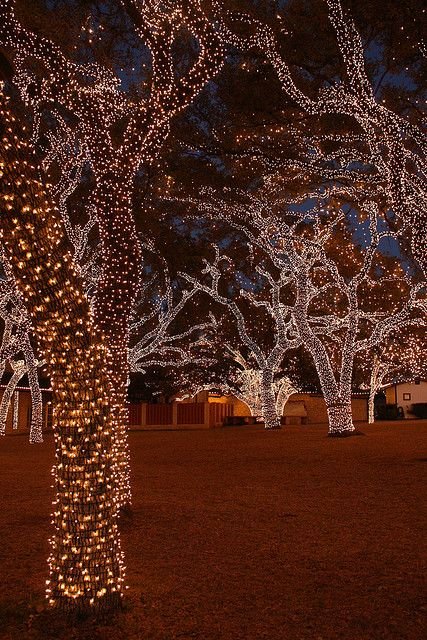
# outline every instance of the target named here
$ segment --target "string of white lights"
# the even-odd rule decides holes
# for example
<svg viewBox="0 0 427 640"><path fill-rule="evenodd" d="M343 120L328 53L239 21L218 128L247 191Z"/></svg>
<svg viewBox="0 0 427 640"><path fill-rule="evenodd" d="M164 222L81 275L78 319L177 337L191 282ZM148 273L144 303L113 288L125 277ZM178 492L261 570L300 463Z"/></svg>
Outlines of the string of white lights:
<svg viewBox="0 0 427 640"><path fill-rule="evenodd" d="M287 162L287 169L297 173L303 169L302 184L307 180L307 171L319 173L326 179L344 179L357 183L359 188L365 183L367 199L375 197L373 185L382 203L381 214L392 213L401 226L410 229L412 236L412 253L426 274L427 237L426 228L427 197L426 182L427 173L426 158L427 143L421 124L392 110L385 100L377 98L366 67L362 40L349 13L343 9L340 0L325 0L345 71L340 79L335 77L314 96L309 96L299 86L292 69L281 54L278 39L272 27L250 16L234 12L225 12L221 3L216 3L218 20L221 26L224 40L243 51L254 49L262 53L275 70L283 91L298 107L302 112L318 118L334 116L346 118L353 128L349 135L328 134L311 136L304 134L309 145L306 157ZM265 130L258 139L263 157L262 145L281 135L302 136L296 127L287 123ZM246 143L249 161L255 149L251 145L251 133L239 133L237 141ZM243 36L241 28L234 31L236 25L249 26L250 36ZM265 156L265 162L270 171L277 163ZM413 42L414 52L419 49L421 43Z"/></svg>
<svg viewBox="0 0 427 640"><path fill-rule="evenodd" d="M261 296L240 283L239 298L221 294L221 280L223 276L235 271L234 263L229 256L220 254L219 248L215 246L215 259L211 264L205 259L202 280L182 272L178 274L196 290L202 291L210 296L217 302L227 308L234 319L241 343L250 353L255 363L259 378L259 392L262 409L259 413L263 416L266 429L280 429L280 416L277 412L275 383L276 375L280 371L286 352L297 348L302 344L295 330L290 308L281 302L282 292L290 282L288 278L282 271L276 279L273 274L264 268L262 262L255 267L256 277L262 279L264 284ZM254 314L258 308L262 308L268 316L273 326L273 346L267 346L259 321L256 329L252 326ZM204 213L212 213L212 208L207 201L201 208ZM249 309L239 305L239 301L245 300L250 304ZM227 203L221 202L225 208L221 211L227 216Z"/></svg>
<svg viewBox="0 0 427 640"><path fill-rule="evenodd" d="M285 285L286 297L281 296L279 286L275 304L255 301L269 311L276 308L277 318L287 317L285 325L298 335L295 345L303 344L312 356L319 378L329 415L329 434L345 435L354 431L351 410L351 397L354 362L357 353L374 348L398 327L421 324L426 312L426 286L401 268L399 256L387 267L381 248L386 238L395 238L396 234L380 224L376 203L365 201L359 210L345 211L345 198L329 200L329 194L319 196L314 206L297 210L286 206L285 200L276 194L272 179L259 194L234 191L225 193L226 198L207 188L201 198L186 199L204 218L225 221L245 235L253 250L261 253L265 260L264 269L258 271L265 279L265 287L271 287L275 281ZM203 273L211 276L208 283L186 276L190 282L230 308L236 317L242 341L250 348L251 339L244 331L244 319L236 301L220 295L218 288L221 275L219 250L216 250L216 261L211 265L207 263ZM355 242L352 236L365 229L362 243ZM240 297L257 298L246 286ZM333 343L340 356L338 368L334 360ZM272 367L263 370L272 383ZM346 238L348 224L353 225L353 234ZM388 300L389 290L400 294ZM228 270L233 263L227 256L226 262ZM257 358L257 348L251 348Z"/></svg>

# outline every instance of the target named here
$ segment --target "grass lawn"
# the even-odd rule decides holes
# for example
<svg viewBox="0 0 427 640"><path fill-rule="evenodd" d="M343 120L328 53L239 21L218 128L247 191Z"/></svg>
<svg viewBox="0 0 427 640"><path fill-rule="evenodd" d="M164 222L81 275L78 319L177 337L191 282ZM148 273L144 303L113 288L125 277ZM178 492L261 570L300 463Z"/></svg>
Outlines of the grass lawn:
<svg viewBox="0 0 427 640"><path fill-rule="evenodd" d="M44 610L44 582L46 578L52 492L50 470L53 460L53 442L50 436L43 445L30 445L23 436L8 436L0 440L1 471L0 550L0 639L171 640L368 640L420 640L425 637L426 605L422 562L426 557L425 479L427 420L363 425L364 436L342 439L326 438L326 426L284 427L281 431L265 432L259 427L237 427L211 431L137 432L130 434L133 473L134 513L122 521L122 542L126 557L129 588L124 612L105 620L65 620Z"/></svg>

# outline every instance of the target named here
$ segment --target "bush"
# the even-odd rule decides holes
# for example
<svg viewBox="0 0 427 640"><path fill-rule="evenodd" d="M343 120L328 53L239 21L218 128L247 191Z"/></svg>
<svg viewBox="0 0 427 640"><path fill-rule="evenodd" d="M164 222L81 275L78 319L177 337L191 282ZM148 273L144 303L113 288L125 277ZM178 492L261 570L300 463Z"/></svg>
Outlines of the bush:
<svg viewBox="0 0 427 640"><path fill-rule="evenodd" d="M377 410L378 420L393 420L398 418L398 408L396 404L387 404L385 405L378 406Z"/></svg>
<svg viewBox="0 0 427 640"><path fill-rule="evenodd" d="M410 413L414 415L419 418L427 418L427 403L413 403L411 407Z"/></svg>

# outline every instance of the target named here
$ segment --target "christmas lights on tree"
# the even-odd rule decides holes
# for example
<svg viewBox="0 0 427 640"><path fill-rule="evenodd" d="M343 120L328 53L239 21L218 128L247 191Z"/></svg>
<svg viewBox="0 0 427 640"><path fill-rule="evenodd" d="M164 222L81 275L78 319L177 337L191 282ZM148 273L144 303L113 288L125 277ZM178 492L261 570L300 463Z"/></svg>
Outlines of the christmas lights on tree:
<svg viewBox="0 0 427 640"><path fill-rule="evenodd" d="M51 538L50 573L46 588L50 604L66 610L109 609L119 606L123 589L124 568L117 522L118 510L112 432L114 422L109 410L111 384L102 367L107 353L104 337L94 325L91 311L71 255L64 248L64 239L57 212L50 202L36 169L31 163L31 150L24 127L12 116L5 98L0 94L0 121L2 143L0 150L0 190L1 240L18 289L26 303L40 350L45 356L53 391L53 414L56 460L53 470L55 493L52 518L54 532Z"/></svg>
<svg viewBox="0 0 427 640"><path fill-rule="evenodd" d="M396 233L380 225L376 205L371 202L356 210L348 210L342 190L340 203L337 192L331 200L329 193L323 194L310 209L290 207L287 199L278 197L278 183L274 175L258 194L226 190L225 198L206 188L202 199L192 198L186 199L201 215L215 221L224 220L246 237L253 251L261 254L264 263L255 269L264 280L262 291L272 290L271 302L258 298L247 282L240 292L240 297L265 310L275 319L277 326L272 354L280 354L279 364L288 349L295 348L302 344L310 354L316 367L328 412L330 435L347 435L354 431L351 408L351 398L354 362L357 353L371 349L385 340L397 327L418 326L423 322L427 306L427 288L402 267L397 256L393 263L394 273L384 262L381 248L387 238L395 238ZM233 263L229 257L223 259L216 248L216 260L211 264L206 261L205 280L182 275L192 284L229 308L235 316L241 341L257 356L259 350L246 330L244 317L236 299L230 299L220 293L221 262L233 272ZM266 379L265 388L271 388L274 368L263 369ZM265 424L274 419L273 395L271 395ZM391 283L400 293L389 301L386 296ZM363 241L359 244L353 237L364 230ZM335 361L337 351L340 357L338 367Z"/></svg>
<svg viewBox="0 0 427 640"><path fill-rule="evenodd" d="M265 422L264 411L269 409L269 404L265 409L264 404L269 395L262 389L266 382L266 377L263 371L251 365L250 359L254 360L256 365L256 357L245 358L240 350L230 345L225 345L225 355L237 365L226 377L225 382L220 385L221 390L226 394L234 395L248 406L252 415ZM299 389L292 382L289 377L275 370L272 383L267 379L275 398L275 411L277 418L275 425L279 424L286 404L291 395L298 393Z"/></svg>
<svg viewBox="0 0 427 640"><path fill-rule="evenodd" d="M2 101L1 202L3 222L2 241L14 275L1 283L0 306L5 325L0 361L2 372L9 362L13 374L0 403L0 432L4 427L13 394L21 376L27 372L33 395L35 440L41 435L41 400L37 402L37 364L29 337L32 326L48 366L54 391L54 428L56 444L54 526L48 590L50 604L68 609L109 608L120 603L125 572L117 526L119 508L130 502L126 396L129 368L139 372L150 366L208 364L202 350L205 333L216 329L215 317L175 331L175 322L199 292L209 295L234 318L243 352L229 353L236 363L235 375L222 383L264 418L267 429L279 428L283 405L294 389L281 370L288 351L304 345L315 363L329 415L331 435L352 434L351 393L355 358L362 353L371 356L397 328L421 326L426 313L426 287L403 266L384 267L383 242L396 242L411 232L413 254L425 272L426 238L425 141L418 126L379 101L366 71L361 37L338 0L325 0L346 73L313 94L301 88L281 52L274 30L254 18L228 13L217 2L217 23L214 27L206 17L201 0L116 0L128 29L139 44L139 69L134 83L111 61L101 65L98 47L104 26L95 14L87 17L71 54L19 22L14 0L3 0L0 12L0 43L14 59L14 83L33 116L32 143L52 184L41 186L26 137ZM276 73L282 89L302 113L314 118L351 122L347 132L310 134L292 125L287 133L294 136L301 155L285 161L258 154L266 176L260 193L227 192L219 195L210 190L190 201L210 222L222 219L243 235L249 246L248 274L241 275L232 256L215 246L215 256L198 277L179 273L191 288L176 292L164 261L164 288L149 300L140 282L142 251L133 214L133 182L139 171L154 163L169 131L172 118L185 108L222 66L225 40L242 49L260 49ZM79 188L89 175L83 220L72 212ZM191 37L188 59L177 63L176 41L185 33ZM386 374L375 359L371 377L371 396ZM278 125L260 136L260 144L283 134L288 125ZM288 177L300 182L298 194L281 195ZM236 142L246 144L246 157L250 165L254 157L252 142L242 134ZM249 26L252 36L236 35L229 26L237 22ZM400 295L387 299L388 286L394 286ZM18 403L16 398L13 417L15 427ZM135 310L142 306L141 316L135 320Z"/></svg>
<svg viewBox="0 0 427 640"><path fill-rule="evenodd" d="M248 357L244 357L240 349L228 343L223 343L218 356L217 366L209 371L201 370L192 370L189 375L182 375L179 381L180 390L176 397L179 402L192 397L203 391L219 391L225 396L234 396L248 407L250 415L265 423L263 401L270 399L270 394L263 393L262 388L264 379L263 372L256 368L257 363L250 353ZM272 426L266 425L266 428L279 428L280 420L287 402L292 394L300 392L298 388L283 372L279 371L275 374L271 389L275 399L275 407L276 419ZM208 348L213 356L217 345L218 335L211 335L204 340L204 346Z"/></svg>
<svg viewBox="0 0 427 640"><path fill-rule="evenodd" d="M427 364L425 340L425 324L421 322L417 328L401 327L391 333L384 342L366 353L361 353L359 366L366 381L365 386L369 389L368 406L368 422L373 423L375 419L375 408L374 403L376 394L391 383L411 382L418 378L425 379L427 375L426 362Z"/></svg>
<svg viewBox="0 0 427 640"><path fill-rule="evenodd" d="M159 267L141 287L139 304L135 305L133 317L130 322L131 344L128 357L130 371L144 373L148 367L185 367L191 365L197 367L208 367L214 360L200 353L201 340L205 334L215 331L216 320L213 314L209 313L209 320L198 322L180 328L176 326L176 322L191 303L198 292L197 288L182 289L177 283L172 281L167 262L151 241L142 242L142 249L146 256L153 254L159 263Z"/></svg>
<svg viewBox="0 0 427 640"><path fill-rule="evenodd" d="M257 376L259 376L259 391L261 410L259 414L263 417L266 429L279 429L281 413L277 412L276 399L277 401L276 377L281 368L286 353L301 346L301 341L295 329L290 307L282 302L283 292L289 285L289 278L285 272L279 272L278 278L261 263L257 264L255 268L256 277L262 281L262 295L253 292L243 278L238 297L221 293L223 276L237 272L232 260L228 255L222 255L215 245L215 260L211 263L204 259L205 266L202 272L202 278L197 278L181 272L180 276L194 288L207 294L229 311L234 319L241 343L249 352L256 365ZM273 336L273 345L265 344L265 331L253 321L259 309L263 310L271 323ZM201 213L215 216L214 209L219 200L211 205L208 198L212 191L206 191L206 200L199 202ZM221 201L221 209L217 208L216 213L228 216L227 201ZM242 388L250 382L241 380ZM245 308L245 302L250 308Z"/></svg>
<svg viewBox="0 0 427 640"><path fill-rule="evenodd" d="M13 401L13 409L12 428L16 431L19 427L19 404L20 398L19 391L15 391Z"/></svg>
<svg viewBox="0 0 427 640"><path fill-rule="evenodd" d="M120 77L110 68L97 62L83 63L65 55L52 41L29 30L17 19L14 0L4 0L0 14L0 42L15 53L14 60L16 71L13 79L26 103L33 111L35 126L34 138L40 137L48 119L51 133L46 161L58 163L61 173L54 190L62 200L62 208L76 181L75 176L87 161L94 181L87 224L96 219L100 240L99 273L92 299L95 322L108 342L108 353L104 365L112 382L110 399L115 419L113 434L116 456L119 503L123 506L130 503L129 458L126 431L127 417L126 398L128 375L129 318L138 295L141 253L132 210L133 183L136 172L154 161L169 132L171 119L180 111L185 108L222 66L224 56L221 38L204 13L200 1L151 2L142 4L134 0L122 0L118 3L128 24L128 32L133 32L149 58L150 73L142 73L139 87L133 92L125 92ZM191 35L197 45L192 63L182 72L177 64L174 49L175 43L184 30ZM96 40L102 36L100 32L84 39L96 61ZM29 62L35 59L43 64L43 77L36 76ZM67 121L64 112L71 114Z"/></svg>
<svg viewBox="0 0 427 640"><path fill-rule="evenodd" d="M340 0L324 0L344 69L342 75L325 80L322 87L310 92L282 54L278 34L283 33L282 16L279 11L276 25L268 25L252 16L225 11L221 3L216 3L218 20L225 40L242 52L256 51L264 56L274 71L284 94L300 112L300 121L307 117L315 118L320 134L304 134L307 152L301 154L301 148L295 145L299 152L295 158L286 162L271 160L266 149L271 139L287 136L298 138L302 134L292 122L272 126L270 130L264 129L259 136L260 148L258 160L263 160L270 171L276 166L299 179L302 184L309 182L310 175L320 175L325 182L341 181L358 186L359 193L364 188L366 198L381 202L380 215L411 234L413 255L426 274L427 237L426 228L427 194L426 186L426 141L421 124L407 117L405 111L398 115L384 100L377 97L375 80L370 79L365 61L362 39L349 12L344 9ZM251 140L251 133L239 135L237 142L245 142L250 161L255 145ZM346 131L329 132L332 119L337 123L345 122ZM421 42L413 42L414 53L419 53ZM322 122L326 124L322 134Z"/></svg>
<svg viewBox="0 0 427 640"><path fill-rule="evenodd" d="M23 376L27 374L30 391L32 406L29 438L32 443L43 442L42 429L42 397L38 377L38 369L45 363L37 360L30 338L32 330L30 321L21 296L16 286L10 266L2 249L1 254L1 265L4 275L4 279L0 280L0 317L3 321L4 325L2 340L0 350L0 380L2 379L7 365L11 368L13 373L6 385L0 405L0 435L4 435L6 431L6 421L13 399L13 416L12 420L14 430L18 427L18 412L19 392L15 390Z"/></svg>

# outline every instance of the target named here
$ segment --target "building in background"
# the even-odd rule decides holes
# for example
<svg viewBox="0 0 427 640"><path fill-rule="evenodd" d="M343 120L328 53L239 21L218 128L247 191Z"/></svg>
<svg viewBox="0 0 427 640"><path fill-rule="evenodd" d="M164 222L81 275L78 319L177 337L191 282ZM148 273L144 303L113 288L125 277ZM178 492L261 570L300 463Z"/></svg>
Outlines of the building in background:
<svg viewBox="0 0 427 640"><path fill-rule="evenodd" d="M396 405L398 410L400 407L404 418L411 419L422 417L419 412L423 413L423 407L414 407L414 405L426 405L425 409L427 413L427 380L416 379L412 382L397 383L389 385L385 389L387 405Z"/></svg>

